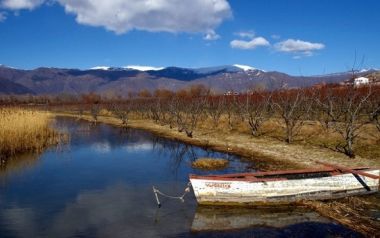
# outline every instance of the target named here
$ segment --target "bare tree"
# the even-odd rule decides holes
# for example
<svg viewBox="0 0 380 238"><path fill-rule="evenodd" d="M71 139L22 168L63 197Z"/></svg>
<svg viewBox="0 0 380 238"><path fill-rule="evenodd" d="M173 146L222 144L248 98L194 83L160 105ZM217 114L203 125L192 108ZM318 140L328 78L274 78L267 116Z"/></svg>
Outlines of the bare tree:
<svg viewBox="0 0 380 238"><path fill-rule="evenodd" d="M206 113L210 116L212 120L212 124L214 129L218 126L219 121L223 113L223 110L225 106L225 98L223 97L214 97L208 99L206 105L205 104Z"/></svg>
<svg viewBox="0 0 380 238"><path fill-rule="evenodd" d="M122 124L123 127L127 127L128 123L128 118L130 111L129 105L125 103L123 104L114 104L111 106L111 110L112 112L117 118L121 120Z"/></svg>
<svg viewBox="0 0 380 238"><path fill-rule="evenodd" d="M159 120L161 125L170 124L171 122L170 114L169 113L169 100L165 98L159 98L157 105L157 112Z"/></svg>
<svg viewBox="0 0 380 238"><path fill-rule="evenodd" d="M168 105L167 106L167 114L166 121L169 125L170 129L172 129L174 127L176 119L176 115L177 105L178 104L177 99L176 97L172 97L171 99L167 101Z"/></svg>
<svg viewBox="0 0 380 238"><path fill-rule="evenodd" d="M369 104L369 118L371 122L375 125L379 133L380 131L380 87L377 87L373 92L372 96L370 97Z"/></svg>
<svg viewBox="0 0 380 238"><path fill-rule="evenodd" d="M233 95L225 95L224 98L225 104L223 113L226 114L227 118L227 122L228 124L229 130L233 130L234 129L234 125L236 122L236 118L242 111L241 109L240 111L241 105L241 104L239 101L238 97Z"/></svg>
<svg viewBox="0 0 380 238"><path fill-rule="evenodd" d="M153 119L157 124L160 120L160 116L161 104L160 100L156 100L158 101L155 103L149 103L149 110L151 119Z"/></svg>
<svg viewBox="0 0 380 238"><path fill-rule="evenodd" d="M366 111L368 107L368 103L372 93L371 87L356 87L353 83L341 88L337 88L325 95L325 97L319 102L322 106L323 111L327 120L333 130L340 134L343 140L343 143L339 143L336 147L337 150L352 158L356 157L353 148L355 141L359 135L359 131L362 127L370 122L366 116ZM372 116L372 120L376 120L376 112Z"/></svg>
<svg viewBox="0 0 380 238"><path fill-rule="evenodd" d="M273 112L273 109L271 103L271 97L272 97L271 93L263 92L254 92L254 93L250 95L246 95L245 112L250 129L253 136L259 136L260 134L260 129L265 119L271 116Z"/></svg>
<svg viewBox="0 0 380 238"><path fill-rule="evenodd" d="M174 97L172 103L170 110L173 117L177 126L177 128L178 132L182 132L184 130L185 126L185 116L186 114L184 108L184 100L178 95Z"/></svg>
<svg viewBox="0 0 380 238"><path fill-rule="evenodd" d="M375 109L371 116L371 120L375 125L379 132L380 132L380 103L377 107L377 109Z"/></svg>
<svg viewBox="0 0 380 238"><path fill-rule="evenodd" d="M194 98L190 99L190 100L184 108L185 112L185 125L184 129L188 137L193 137L193 132L197 125L202 114L203 108L204 110L205 100L206 102L205 97L197 97L199 98Z"/></svg>
<svg viewBox="0 0 380 238"><path fill-rule="evenodd" d="M338 95L334 95L334 88L332 87L322 87L324 88L314 89L313 92L313 96L315 103L316 101L315 109L313 112L314 118L318 121L319 121L323 128L327 131L331 128L331 123L333 122L334 118L335 97L339 96Z"/></svg>
<svg viewBox="0 0 380 238"><path fill-rule="evenodd" d="M282 89L276 93L274 100L274 105L277 109L277 111L282 119L284 123L284 127L286 136L285 141L288 143L292 143L293 139L297 135L304 124L305 120L308 119L309 115L312 105L312 101L307 98L305 91L300 89L292 90Z"/></svg>
<svg viewBox="0 0 380 238"><path fill-rule="evenodd" d="M92 104L90 111L90 113L94 121L94 124L97 124L99 114L101 109L99 104Z"/></svg>

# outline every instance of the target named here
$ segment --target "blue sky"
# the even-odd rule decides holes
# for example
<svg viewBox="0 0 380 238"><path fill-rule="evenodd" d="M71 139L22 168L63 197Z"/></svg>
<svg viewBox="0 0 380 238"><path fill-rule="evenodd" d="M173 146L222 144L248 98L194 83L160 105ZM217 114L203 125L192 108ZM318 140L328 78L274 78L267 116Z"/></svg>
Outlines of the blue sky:
<svg viewBox="0 0 380 238"><path fill-rule="evenodd" d="M291 0L287 1L273 0L258 1L248 0L108 0L0 0L0 64L26 69L30 69L42 66L83 69L101 65L112 66L140 65L161 66L200 67L233 64L243 64L266 70L276 70L295 75L309 75L343 71L350 69L353 65L356 53L360 68L380 68L380 1L374 0L357 1L351 0L339 1L317 0ZM360 63L363 57L365 62Z"/></svg>

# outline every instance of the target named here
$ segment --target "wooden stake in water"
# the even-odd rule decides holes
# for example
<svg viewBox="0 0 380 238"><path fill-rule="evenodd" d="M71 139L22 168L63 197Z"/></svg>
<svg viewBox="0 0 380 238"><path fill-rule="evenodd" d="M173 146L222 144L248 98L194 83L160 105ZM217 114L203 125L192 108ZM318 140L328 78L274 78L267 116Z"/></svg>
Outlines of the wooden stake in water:
<svg viewBox="0 0 380 238"><path fill-rule="evenodd" d="M156 201L159 208L161 207L161 204L158 197L157 192L157 191L153 185L153 191L155 195Z"/></svg>

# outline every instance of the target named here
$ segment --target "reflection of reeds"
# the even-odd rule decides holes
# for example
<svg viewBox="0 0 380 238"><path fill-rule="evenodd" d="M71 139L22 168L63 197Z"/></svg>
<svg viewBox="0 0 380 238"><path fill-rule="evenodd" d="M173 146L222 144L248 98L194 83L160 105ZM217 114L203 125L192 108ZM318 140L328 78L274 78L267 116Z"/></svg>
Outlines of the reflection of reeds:
<svg viewBox="0 0 380 238"><path fill-rule="evenodd" d="M39 152L49 145L56 144L59 140L59 134L48 125L51 119L50 114L43 112L14 108L7 108L5 109L0 109L0 157L6 158L21 152Z"/></svg>
<svg viewBox="0 0 380 238"><path fill-rule="evenodd" d="M8 175L19 173L30 168L31 168L37 164L40 153L35 153L31 154L27 153L28 154L22 154L13 156L4 161L3 160L0 164L0 183L2 178L4 178Z"/></svg>

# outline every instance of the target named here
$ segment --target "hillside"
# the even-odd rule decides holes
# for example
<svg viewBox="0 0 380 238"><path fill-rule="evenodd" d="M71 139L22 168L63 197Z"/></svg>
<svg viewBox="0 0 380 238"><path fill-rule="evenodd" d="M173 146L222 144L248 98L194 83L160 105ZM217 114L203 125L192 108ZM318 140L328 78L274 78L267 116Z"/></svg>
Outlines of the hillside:
<svg viewBox="0 0 380 238"><path fill-rule="evenodd" d="M98 67L87 70L71 69L49 68L39 68L32 70L23 70L0 66L0 93L5 94L35 94L39 95L74 94L80 94L94 92L105 95L126 95L130 92L137 92L143 89L152 91L156 89L162 89L177 90L198 84L202 84L208 87L213 91L217 93L222 93L229 91L244 92L253 88L277 89L282 87L286 87L290 88L311 86L315 84L326 83L339 83L352 77L351 73L347 72L327 75L303 77L304 76L293 76L283 73L274 71L268 72L247 66L235 65L229 65L207 68L191 69L175 67L160 68L152 70L148 69L124 68ZM376 71L367 71L357 75L368 75Z"/></svg>

